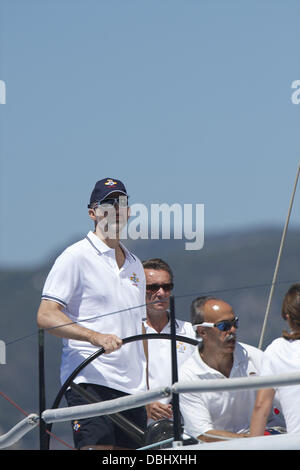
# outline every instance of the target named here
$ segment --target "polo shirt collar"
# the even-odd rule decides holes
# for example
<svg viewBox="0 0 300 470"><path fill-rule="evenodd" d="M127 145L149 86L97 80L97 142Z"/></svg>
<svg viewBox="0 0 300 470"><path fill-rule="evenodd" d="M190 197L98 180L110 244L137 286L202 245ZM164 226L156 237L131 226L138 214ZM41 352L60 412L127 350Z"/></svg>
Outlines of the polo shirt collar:
<svg viewBox="0 0 300 470"><path fill-rule="evenodd" d="M220 372L215 369L211 368L202 358L198 349L197 347L193 355L195 361L198 366L198 367L196 367L195 371L198 375L202 373L203 373L203 371L209 372L213 372L223 377L224 376ZM236 367L237 368L241 362L243 362L245 355L245 351L243 347L237 342L236 341L235 351L234 349L233 358L233 364L230 376ZM200 372L198 368L200 365L201 370Z"/></svg>
<svg viewBox="0 0 300 470"><path fill-rule="evenodd" d="M86 237L91 244L96 250L97 251L103 253L112 249L104 243L100 238L91 231L90 230Z"/></svg>
<svg viewBox="0 0 300 470"><path fill-rule="evenodd" d="M214 369L209 366L201 357L199 348L196 348L192 356L195 362L195 371L196 375L200 376L204 373L209 373L209 374L213 373L220 376L224 376L221 373Z"/></svg>
<svg viewBox="0 0 300 470"><path fill-rule="evenodd" d="M234 353L234 360L232 369L239 366L239 364L245 360L245 355L247 355L247 351L244 349L240 343L236 342Z"/></svg>
<svg viewBox="0 0 300 470"><path fill-rule="evenodd" d="M164 327L162 331L167 330L171 330L171 327L170 320L168 317L168 322ZM145 317L144 316L143 320L145 328L153 328L149 326L147 322L147 318ZM179 327L179 325L176 319L175 320L175 326L177 330Z"/></svg>
<svg viewBox="0 0 300 470"><path fill-rule="evenodd" d="M86 238L96 251L101 254L107 252L114 250L111 248L102 241L94 232L90 231L89 232L86 237ZM130 262L135 260L134 256L130 253L128 249L120 242L120 246L121 246L125 254L126 259Z"/></svg>
<svg viewBox="0 0 300 470"><path fill-rule="evenodd" d="M171 331L171 324L170 319L169 317L167 325L164 327L170 329ZM177 320L175 318L175 326L178 330L179 326Z"/></svg>

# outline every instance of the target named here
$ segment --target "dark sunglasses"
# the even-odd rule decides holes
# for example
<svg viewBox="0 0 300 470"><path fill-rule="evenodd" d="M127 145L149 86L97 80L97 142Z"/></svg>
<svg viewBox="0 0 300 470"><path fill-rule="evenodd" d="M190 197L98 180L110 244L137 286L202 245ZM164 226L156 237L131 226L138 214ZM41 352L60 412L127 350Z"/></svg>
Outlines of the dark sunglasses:
<svg viewBox="0 0 300 470"><path fill-rule="evenodd" d="M155 283L151 284L146 285L146 290L150 291L151 292L155 292L159 290L161 288L166 291L170 291L172 290L174 286L173 283L166 283L162 284Z"/></svg>
<svg viewBox="0 0 300 470"><path fill-rule="evenodd" d="M128 203L128 197L126 196L120 196L116 198L107 198L101 201L98 201L98 206L107 205L113 206L118 203L119 207L127 207Z"/></svg>
<svg viewBox="0 0 300 470"><path fill-rule="evenodd" d="M228 331L233 327L238 328L238 317L236 317L232 320L224 320L216 323L212 323L204 322L200 324L193 325L193 329L196 330L198 326L208 327L212 328L215 327L224 332L224 331Z"/></svg>

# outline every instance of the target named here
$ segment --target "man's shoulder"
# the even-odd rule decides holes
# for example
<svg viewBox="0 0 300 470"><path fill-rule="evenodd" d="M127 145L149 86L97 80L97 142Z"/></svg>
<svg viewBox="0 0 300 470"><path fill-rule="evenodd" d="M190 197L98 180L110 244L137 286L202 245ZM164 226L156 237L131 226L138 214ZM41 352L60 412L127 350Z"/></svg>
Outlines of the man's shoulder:
<svg viewBox="0 0 300 470"><path fill-rule="evenodd" d="M177 328L179 332L179 334L188 336L195 337L195 333L194 331L191 323L187 321L178 319L176 317Z"/></svg>
<svg viewBox="0 0 300 470"><path fill-rule="evenodd" d="M238 357L240 360L249 362L250 361L256 365L258 367L260 367L263 357L264 354L263 351L256 347L245 343L240 343L239 341L236 345L236 353Z"/></svg>
<svg viewBox="0 0 300 470"><path fill-rule="evenodd" d="M180 380L184 380L201 378L201 374L205 371L203 370L202 369L202 362L199 358L199 352L197 347L196 346L195 350L187 360L180 366L179 370L179 374Z"/></svg>
<svg viewBox="0 0 300 470"><path fill-rule="evenodd" d="M59 254L57 256L54 261L52 266L52 270L57 268L61 269L63 267L68 268L77 266L80 267L80 261L85 254L87 246L85 238L68 246Z"/></svg>
<svg viewBox="0 0 300 470"><path fill-rule="evenodd" d="M259 349L259 348L252 345L246 344L247 343L238 342L237 345L237 347L239 347L250 353L260 355L258 356L263 355L263 351Z"/></svg>
<svg viewBox="0 0 300 470"><path fill-rule="evenodd" d="M74 257L82 255L82 252L83 254L85 248L88 246L86 238L84 238L80 240L71 244L64 249L58 257L58 258L68 256L72 256Z"/></svg>

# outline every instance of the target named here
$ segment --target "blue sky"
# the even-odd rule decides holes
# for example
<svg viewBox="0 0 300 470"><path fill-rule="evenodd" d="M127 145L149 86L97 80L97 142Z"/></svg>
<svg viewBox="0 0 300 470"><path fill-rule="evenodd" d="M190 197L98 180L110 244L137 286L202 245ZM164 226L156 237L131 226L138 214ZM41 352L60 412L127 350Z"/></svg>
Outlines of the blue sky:
<svg viewBox="0 0 300 470"><path fill-rule="evenodd" d="M6 0L0 0L0 79L6 83L6 104L0 104L0 267L32 265L43 261L54 251L75 237L83 235L91 228L86 205L95 182L104 177L120 178L126 183L132 203L205 204L205 233L284 224L300 157L300 106L292 103L292 82L300 79L300 2L295 0ZM297 190L290 226L299 228L300 188Z"/></svg>

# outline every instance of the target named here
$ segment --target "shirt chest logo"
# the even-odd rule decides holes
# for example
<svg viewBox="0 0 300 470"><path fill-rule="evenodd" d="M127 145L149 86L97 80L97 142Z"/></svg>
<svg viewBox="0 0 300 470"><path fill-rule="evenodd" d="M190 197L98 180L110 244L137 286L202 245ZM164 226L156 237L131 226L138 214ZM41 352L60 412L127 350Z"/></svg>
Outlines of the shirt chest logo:
<svg viewBox="0 0 300 470"><path fill-rule="evenodd" d="M136 274L136 272L135 274L133 271L132 276L130 276L130 279L133 285L138 286L139 280L139 279Z"/></svg>
<svg viewBox="0 0 300 470"><path fill-rule="evenodd" d="M177 342L176 344L177 352L182 353L184 353L186 350L187 349L185 344L181 342Z"/></svg>

